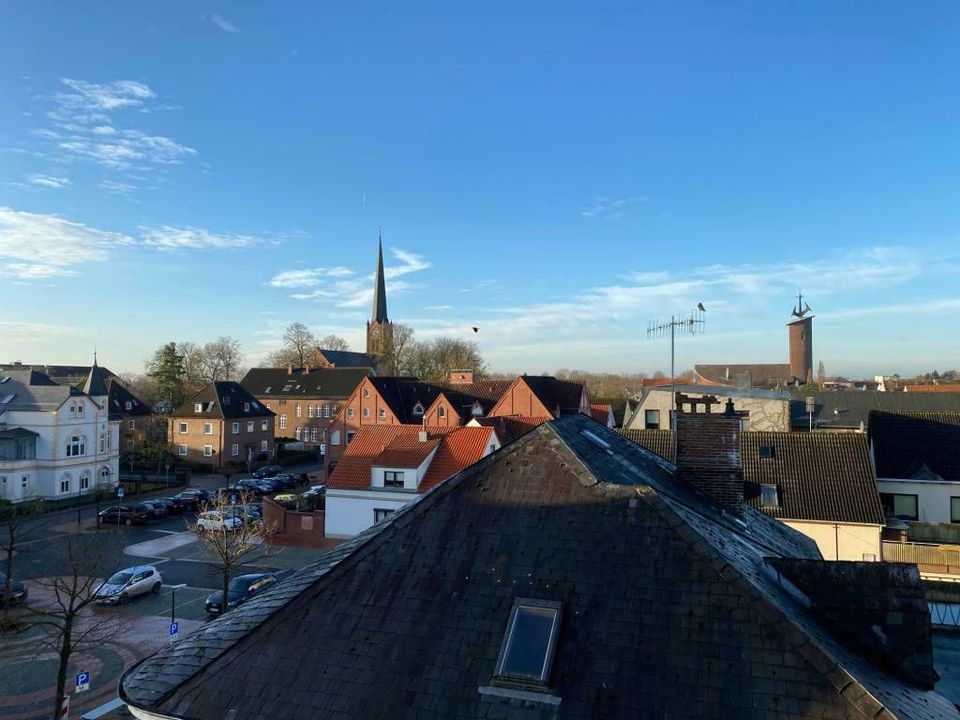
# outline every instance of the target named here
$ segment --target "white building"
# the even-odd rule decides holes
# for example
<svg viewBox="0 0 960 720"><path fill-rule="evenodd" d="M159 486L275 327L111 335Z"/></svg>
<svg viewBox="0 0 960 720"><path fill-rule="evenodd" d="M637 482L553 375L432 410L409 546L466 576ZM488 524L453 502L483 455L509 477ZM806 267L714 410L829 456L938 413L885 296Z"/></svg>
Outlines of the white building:
<svg viewBox="0 0 960 720"><path fill-rule="evenodd" d="M94 362L83 389L56 383L43 373L33 370L3 371L0 375L0 497L16 502L31 498L57 500L93 493L97 488L112 490L118 483L119 421L109 421L108 390L99 367Z"/></svg>

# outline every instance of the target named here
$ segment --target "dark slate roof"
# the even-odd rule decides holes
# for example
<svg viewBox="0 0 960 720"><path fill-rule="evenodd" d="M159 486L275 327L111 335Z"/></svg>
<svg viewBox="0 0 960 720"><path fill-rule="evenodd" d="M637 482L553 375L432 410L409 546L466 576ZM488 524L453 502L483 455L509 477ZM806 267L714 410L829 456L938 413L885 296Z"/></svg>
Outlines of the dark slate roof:
<svg viewBox="0 0 960 720"><path fill-rule="evenodd" d="M413 413L414 408L419 402L425 410L445 391L440 386L423 382L411 377L385 377L370 377L370 382L388 405L393 415L402 423L418 423L422 422L422 416Z"/></svg>
<svg viewBox="0 0 960 720"><path fill-rule="evenodd" d="M707 383L733 387L737 387L744 377L748 377L751 386L760 388L784 386L793 381L789 364L697 364L694 368L696 374Z"/></svg>
<svg viewBox="0 0 960 720"><path fill-rule="evenodd" d="M580 405L584 390L584 384L577 382L560 380L551 376L536 376L524 375L520 379L528 385L531 390L550 412L558 416L577 413L580 411Z"/></svg>
<svg viewBox="0 0 960 720"><path fill-rule="evenodd" d="M439 387L462 393L469 396L483 399L492 403L496 403L515 381L513 380L506 380L492 379L490 380L482 379L469 383L452 383L448 382L436 383Z"/></svg>
<svg viewBox="0 0 960 720"><path fill-rule="evenodd" d="M57 384L66 385L82 385L89 375L92 366L77 366L19 363L0 364L0 376L9 370L36 370L47 376ZM99 366L104 378L115 377L115 374L105 367Z"/></svg>
<svg viewBox="0 0 960 720"><path fill-rule="evenodd" d="M55 382L45 374L35 370L9 370L0 372L0 414L6 410L33 411L48 411L57 410L69 397L86 396L81 390L71 385L62 385ZM1 402L9 396L14 396L7 402Z"/></svg>
<svg viewBox="0 0 960 720"><path fill-rule="evenodd" d="M960 481L960 412L920 412L900 413L872 411L870 415L869 432L875 459L877 476L883 478L907 478L922 477L925 468L947 481Z"/></svg>
<svg viewBox="0 0 960 720"><path fill-rule="evenodd" d="M762 508L763 512L779 519L834 521L883 525L884 519L865 434L857 433L741 432L740 446L747 503L761 510L759 494L761 484L777 485L780 506L776 508ZM623 436L664 458L672 461L674 455L673 430L619 430ZM772 457L760 458L760 446L773 447Z"/></svg>
<svg viewBox="0 0 960 720"><path fill-rule="evenodd" d="M264 417L275 416L274 412L264 406L252 395L238 383L233 381L217 381L207 385L178 407L170 416L180 418L187 417L204 418L202 417L229 419ZM197 402L201 404L203 408L199 413L196 409ZM244 411L244 403L248 403L248 409Z"/></svg>
<svg viewBox="0 0 960 720"><path fill-rule="evenodd" d="M120 383L116 377L109 377L106 382L109 391L108 402L110 419L114 420L132 416L147 416L153 414L152 408L135 396L130 390ZM127 403L131 404L127 410Z"/></svg>
<svg viewBox="0 0 960 720"><path fill-rule="evenodd" d="M293 368L291 373L287 368L251 368L239 383L251 394L258 397L291 397L307 399L344 399L350 396L363 379L371 373L370 369L365 367L338 367L334 368L313 368L308 371L303 368Z"/></svg>
<svg viewBox="0 0 960 720"><path fill-rule="evenodd" d="M776 559L820 560L814 542L749 507L740 519L724 514L674 479L672 466L584 416L570 416L545 424L454 477L258 597L133 667L120 679L120 698L134 707L167 717L230 720L324 718L577 718L652 717L957 718L950 701L903 679L908 671L884 645L862 645L829 629L842 609L832 600L821 614L805 594L782 578L790 571L799 584L813 572L803 566L772 567ZM487 694L513 602L517 597L561 602L562 616L549 692L561 703L500 698ZM870 591L893 596L920 588L919 574L906 570L898 583L870 582ZM850 588L861 579L863 563L847 563L840 574ZM872 563L871 580L901 566ZM903 606L916 621L916 608Z"/></svg>
<svg viewBox="0 0 960 720"><path fill-rule="evenodd" d="M864 428L868 428L871 411L884 411L900 413L925 411L960 412L960 393L918 393L863 391L843 391L839 392L793 392L790 408L792 427L805 428L809 425L805 405L805 397L812 396L815 400L814 423L817 428L858 429L862 423Z"/></svg>
<svg viewBox="0 0 960 720"><path fill-rule="evenodd" d="M326 349L318 348L317 352L323 356L327 362L336 368L364 368L376 371L378 364L378 360L376 356L365 353L349 351L330 350Z"/></svg>
<svg viewBox="0 0 960 720"><path fill-rule="evenodd" d="M84 383L82 389L86 394L92 397L106 397L109 393L104 373L95 361L91 367Z"/></svg>

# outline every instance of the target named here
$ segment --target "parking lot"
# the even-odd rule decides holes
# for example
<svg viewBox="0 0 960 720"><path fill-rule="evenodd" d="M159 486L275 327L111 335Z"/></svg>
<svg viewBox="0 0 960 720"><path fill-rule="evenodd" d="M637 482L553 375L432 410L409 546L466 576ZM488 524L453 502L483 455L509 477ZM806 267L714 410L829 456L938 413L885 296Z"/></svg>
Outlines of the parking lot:
<svg viewBox="0 0 960 720"><path fill-rule="evenodd" d="M98 525L92 508L82 513L78 524L75 510L42 519L43 529L14 557L14 578L26 581L30 594L29 604L43 603L44 579L68 573L68 563L63 553L64 539L69 536L77 547L103 547L104 540L116 549L109 571L139 565L153 565L163 576L159 594L148 593L116 606L93 606L84 610L84 622L108 624L117 628L108 641L79 651L71 661L66 690L72 692L75 672L91 672L90 690L71 697L71 717L76 717L116 697L116 685L121 673L134 663L168 644L171 615L178 621L180 638L209 621L204 609L205 598L222 586L222 569L214 556L187 526L196 516L192 513L152 520L143 525L126 526L113 524ZM21 720L50 717L56 673L56 656L39 644L39 631L32 629L14 636L3 636L0 645L0 719ZM319 557L324 550L273 547L263 544L231 575L297 569ZM105 717L125 717L122 711L116 711ZM207 480L207 485L217 487L217 478Z"/></svg>

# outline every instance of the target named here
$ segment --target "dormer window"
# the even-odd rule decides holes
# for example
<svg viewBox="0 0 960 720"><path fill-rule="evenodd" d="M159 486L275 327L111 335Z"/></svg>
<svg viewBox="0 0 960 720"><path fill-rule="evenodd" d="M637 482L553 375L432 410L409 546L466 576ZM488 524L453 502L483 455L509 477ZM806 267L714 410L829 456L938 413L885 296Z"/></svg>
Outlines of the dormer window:
<svg viewBox="0 0 960 720"><path fill-rule="evenodd" d="M404 471L384 471L384 487L395 487L404 488Z"/></svg>
<svg viewBox="0 0 960 720"><path fill-rule="evenodd" d="M128 411L132 410L132 402L130 401L126 401L125 404L125 409Z"/></svg>
<svg viewBox="0 0 960 720"><path fill-rule="evenodd" d="M477 417L482 416L483 412L483 408L479 403L475 403L472 407L471 412L472 416Z"/></svg>
<svg viewBox="0 0 960 720"><path fill-rule="evenodd" d="M243 410L245 413L250 411L250 404L249 402L245 402L243 406Z"/></svg>
<svg viewBox="0 0 960 720"><path fill-rule="evenodd" d="M560 621L561 604L557 602L531 599L516 599L511 612L495 671L496 678L547 686L554 658Z"/></svg>
<svg viewBox="0 0 960 720"><path fill-rule="evenodd" d="M766 508L775 508L779 507L779 499L777 486L773 484L761 484L761 507Z"/></svg>
<svg viewBox="0 0 960 720"><path fill-rule="evenodd" d="M422 404L418 402L414 407L412 411L413 415L422 416L424 413L424 408Z"/></svg>
<svg viewBox="0 0 960 720"><path fill-rule="evenodd" d="M198 413L203 412L203 407L204 409L203 403L195 403L194 407L194 411Z"/></svg>

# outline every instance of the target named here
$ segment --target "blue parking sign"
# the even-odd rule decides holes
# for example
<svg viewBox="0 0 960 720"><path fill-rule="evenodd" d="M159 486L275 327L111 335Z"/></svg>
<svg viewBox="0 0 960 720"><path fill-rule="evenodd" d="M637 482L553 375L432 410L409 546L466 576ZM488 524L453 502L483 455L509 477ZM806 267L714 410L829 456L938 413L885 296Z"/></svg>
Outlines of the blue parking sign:
<svg viewBox="0 0 960 720"><path fill-rule="evenodd" d="M170 641L172 643L177 639L178 635L178 630L179 626L178 622L174 621L175 622L171 622L169 629Z"/></svg>
<svg viewBox="0 0 960 720"><path fill-rule="evenodd" d="M117 489L117 496L121 499L124 495L124 489L122 486L118 486Z"/></svg>
<svg viewBox="0 0 960 720"><path fill-rule="evenodd" d="M90 673L87 671L76 674L75 679L75 692L81 692L89 689Z"/></svg>

